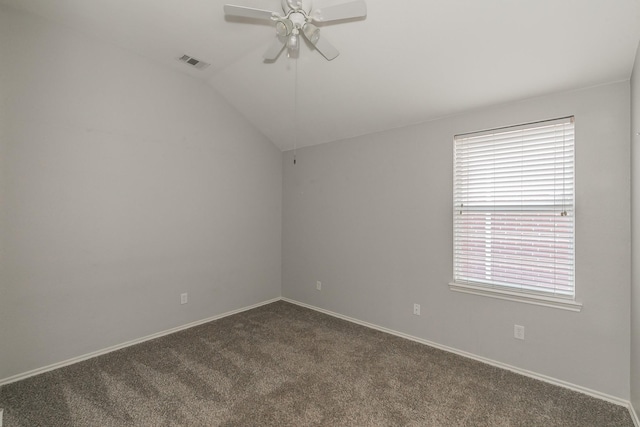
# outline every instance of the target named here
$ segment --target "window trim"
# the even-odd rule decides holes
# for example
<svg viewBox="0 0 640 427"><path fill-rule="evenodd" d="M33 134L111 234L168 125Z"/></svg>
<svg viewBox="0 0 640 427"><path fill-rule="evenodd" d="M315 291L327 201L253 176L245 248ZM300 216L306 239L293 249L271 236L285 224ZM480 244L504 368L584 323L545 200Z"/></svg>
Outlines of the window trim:
<svg viewBox="0 0 640 427"><path fill-rule="evenodd" d="M451 291L505 300L542 306L566 310L576 312L581 312L583 304L572 299L553 297L530 293L510 291L505 289L501 289L484 286L480 286L469 284L450 282L448 287Z"/></svg>

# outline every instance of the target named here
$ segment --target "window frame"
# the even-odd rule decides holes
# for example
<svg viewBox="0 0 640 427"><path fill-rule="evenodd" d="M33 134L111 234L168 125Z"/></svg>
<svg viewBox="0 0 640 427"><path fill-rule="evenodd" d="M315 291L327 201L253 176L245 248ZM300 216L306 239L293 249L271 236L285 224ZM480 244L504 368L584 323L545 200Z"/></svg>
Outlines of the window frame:
<svg viewBox="0 0 640 427"><path fill-rule="evenodd" d="M519 302L574 311L580 311L583 305L576 301L575 270L575 193L575 116L569 116L555 119L533 122L481 131L455 135L453 139L453 258L453 279L449 284L449 288L453 291ZM571 258L572 280L572 295L557 295L555 291L545 291L543 286L538 286L536 290L526 289L526 285L497 283L470 280L456 281L459 271L455 270L464 261L458 261L458 256L464 258L457 245L457 235L459 223L456 219L456 211L460 209L456 204L459 189L456 182L460 178L457 164L458 146L460 140L471 138L481 138L486 135L503 135L515 131L529 131L555 124L565 124L570 123L573 127L573 141L571 163L572 168L571 213L571 229L572 249ZM554 206L542 214L547 215L556 209L555 198L558 190L554 188ZM491 216L495 213L506 212L504 203L502 208L485 215ZM563 145L562 156L566 155L566 151ZM469 187L463 187L463 191L468 191ZM488 261L491 270L492 261ZM492 229L490 236L495 235ZM519 270L517 266L513 270ZM563 171L562 180L565 176ZM563 134L563 141L566 140ZM496 144L492 140L491 144ZM493 206L495 210L495 201Z"/></svg>

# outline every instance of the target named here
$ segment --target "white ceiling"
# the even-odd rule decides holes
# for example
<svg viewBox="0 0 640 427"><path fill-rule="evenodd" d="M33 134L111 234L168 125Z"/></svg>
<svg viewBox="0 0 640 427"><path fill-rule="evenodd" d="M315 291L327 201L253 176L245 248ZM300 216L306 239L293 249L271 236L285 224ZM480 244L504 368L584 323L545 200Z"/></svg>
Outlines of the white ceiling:
<svg viewBox="0 0 640 427"><path fill-rule="evenodd" d="M269 22L224 19L223 4L227 3L279 10L281 0L0 0L4 4L46 17L208 82L242 114L282 150L293 149L297 131L297 146L302 147L400 127L484 106L609 82L629 79L640 34L640 0L367 0L368 14L366 19L343 22L322 26L322 32L342 53L331 63L304 45L297 62L284 54L274 63L264 63L261 56L276 35ZM211 63L211 67L203 71L193 69L175 60L184 53ZM298 110L294 112L295 67L298 71Z"/></svg>

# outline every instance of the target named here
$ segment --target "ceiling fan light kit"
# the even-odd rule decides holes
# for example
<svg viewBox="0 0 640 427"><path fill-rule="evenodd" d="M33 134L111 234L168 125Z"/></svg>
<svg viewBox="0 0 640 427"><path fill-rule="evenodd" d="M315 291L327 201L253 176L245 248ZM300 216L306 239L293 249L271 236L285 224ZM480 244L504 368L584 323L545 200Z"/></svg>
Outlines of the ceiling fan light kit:
<svg viewBox="0 0 640 427"><path fill-rule="evenodd" d="M290 56L297 57L300 46L300 33L315 47L315 49L328 60L333 60L339 55L339 51L320 33L320 29L313 23L321 23L366 17L367 10L364 0L348 0L322 8L322 0L304 0L281 0L282 11L272 11L243 6L226 4L223 9L227 15L263 20L270 20L275 22L276 32L276 39L262 56L268 61L275 61L286 45Z"/></svg>
<svg viewBox="0 0 640 427"><path fill-rule="evenodd" d="M294 26L292 21L289 19L281 19L283 20L278 20L276 24L276 30L277 36L282 37L284 37L290 35L293 31Z"/></svg>
<svg viewBox="0 0 640 427"><path fill-rule="evenodd" d="M316 45L319 39L320 35L319 28L314 25L309 23L305 23L303 27L303 32L306 38L314 45Z"/></svg>
<svg viewBox="0 0 640 427"><path fill-rule="evenodd" d="M292 56L297 56L297 52L299 51L299 42L298 33L295 29L289 37L286 44L289 51Z"/></svg>

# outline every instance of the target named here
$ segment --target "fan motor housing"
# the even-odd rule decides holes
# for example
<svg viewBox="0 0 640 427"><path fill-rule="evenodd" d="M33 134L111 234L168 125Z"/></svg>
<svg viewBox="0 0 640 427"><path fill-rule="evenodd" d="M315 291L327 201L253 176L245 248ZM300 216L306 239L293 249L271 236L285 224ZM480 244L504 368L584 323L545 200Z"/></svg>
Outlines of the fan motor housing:
<svg viewBox="0 0 640 427"><path fill-rule="evenodd" d="M286 15L290 10L294 10L298 8L298 7L307 14L309 14L311 10L311 0L281 0L282 8Z"/></svg>

